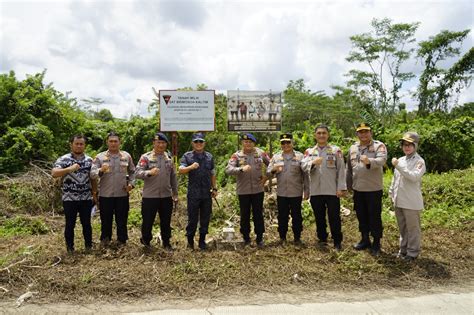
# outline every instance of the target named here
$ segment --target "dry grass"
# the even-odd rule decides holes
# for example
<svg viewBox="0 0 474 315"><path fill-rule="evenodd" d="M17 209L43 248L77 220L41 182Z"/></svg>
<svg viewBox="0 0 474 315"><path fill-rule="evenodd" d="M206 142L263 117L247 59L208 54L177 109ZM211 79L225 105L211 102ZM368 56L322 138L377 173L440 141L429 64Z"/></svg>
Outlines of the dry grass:
<svg viewBox="0 0 474 315"><path fill-rule="evenodd" d="M131 229L131 240L127 246L121 248L97 249L88 254L80 251L73 255L65 255L62 236L59 230L48 235L10 238L1 242L0 249L5 254L0 272L0 282L2 298L15 298L29 290L38 292L36 297L44 301L53 301L132 300L138 297L157 296L164 298L193 298L224 295L228 293L247 295L261 290L278 293L299 290L338 290L409 289L426 290L432 287L465 282L473 280L472 233L458 233L447 230L425 230L423 254L415 263L408 264L394 258L391 254L396 251L396 231L388 229L383 244L385 253L376 259L365 252L356 252L348 246L357 240L347 231L355 226L355 217L350 217L344 224L346 233L345 250L338 253L329 248L320 249L314 246L313 230L307 229L303 236L307 243L305 247L299 248L289 244L283 247L276 246L275 231L271 231L267 237L268 246L264 249L248 248L235 251L215 250L205 252L184 250L185 243L182 237L175 242L176 251L169 253L157 246L147 251L137 242L139 229ZM56 224L60 225L62 221L59 217Z"/></svg>
<svg viewBox="0 0 474 315"><path fill-rule="evenodd" d="M260 291L275 293L294 292L396 289L403 290L428 290L435 287L469 283L474 279L473 246L473 222L468 222L462 229L430 227L423 231L423 244L422 255L416 262L409 264L396 259L391 255L397 251L398 235L396 225L391 221L385 223L384 238L382 244L384 252L379 258L371 257L367 251L357 252L350 247L358 240L357 223L354 213L343 218L344 250L338 253L330 247L319 249L316 245L314 226L305 227L303 238L306 245L300 248L290 243L283 247L276 245L277 233L270 210L267 214L266 248L262 250L253 247L235 250L192 251L185 249L185 203L181 201L179 210L173 217L173 240L174 252L165 251L155 243L151 250L146 250L139 244L140 230L136 223L129 227L130 240L126 247L101 249L97 246L90 254L80 251L73 255L66 255L63 237L64 218L49 211L37 217L47 224L50 232L44 235L21 235L3 238L0 243L0 299L16 298L27 291L39 292L35 295L35 301L54 302L132 301L137 298L158 297L162 299L216 297L229 295L248 296ZM214 209L219 219L213 221L211 232L215 236L223 221L223 217L229 217L233 211L234 202L227 200L229 193L223 192L220 200L221 210ZM139 210L139 194L135 191L131 204L134 214ZM80 226L76 230L77 249L83 248ZM99 221L97 216L94 220L94 239L98 237Z"/></svg>

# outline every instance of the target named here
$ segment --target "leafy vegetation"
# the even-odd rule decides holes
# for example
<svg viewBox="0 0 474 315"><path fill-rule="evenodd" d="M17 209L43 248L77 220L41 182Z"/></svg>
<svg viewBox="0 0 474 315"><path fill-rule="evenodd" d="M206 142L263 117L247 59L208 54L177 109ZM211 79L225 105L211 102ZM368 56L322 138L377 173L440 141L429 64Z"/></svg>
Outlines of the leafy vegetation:
<svg viewBox="0 0 474 315"><path fill-rule="evenodd" d="M33 218L21 216L15 216L17 217L6 219L0 222L0 237L18 236L25 235L36 235L45 234L49 232L49 228L41 218Z"/></svg>
<svg viewBox="0 0 474 315"><path fill-rule="evenodd" d="M310 91L303 79L290 80L284 92L283 131L294 132L296 140L296 149L303 151L313 144L313 129L316 124L325 123L331 127L331 141L347 150L354 137L354 125L363 120L373 125L375 138L387 143L390 155L399 155L398 137L408 129L420 132L422 143L420 151L425 158L430 172L439 172L468 167L472 164L474 155L472 142L473 124L473 103L457 104L457 95L472 82L473 52L472 48L448 69L440 68L441 63L460 56L462 43L469 34L469 30L454 32L444 30L438 34L418 43L417 50L414 35L420 23L394 23L388 19L373 19L371 32L350 37L353 47L346 60L366 66L349 72L349 80L345 86L334 86L334 96L329 96L323 91ZM92 156L105 149L104 139L109 131L116 131L122 136L122 148L130 153L136 162L141 154L151 149L152 136L159 128L159 116L156 98L148 107L156 113L148 118L134 116L127 120L115 119L109 111L98 107L105 101L94 97L78 100L54 89L53 85L44 83L45 72L27 76L25 80L18 80L12 72L0 76L0 173L13 173L23 171L31 161L44 161L49 163L67 151L69 137L76 133L84 133L88 138L88 153ZM208 134L208 149L216 158L218 180L222 186L233 179L223 175L223 169L230 154L238 148L237 134L226 131L227 101L225 95L216 95L216 131ZM413 98L419 102L419 111L407 112L406 105L400 99L410 92L403 89L403 84L414 77L413 73L401 70L415 53L425 67L420 76L418 89ZM257 137L260 145L268 151L276 151L279 147L277 136L261 132ZM179 133L179 156L190 149L190 133ZM195 89L200 90L208 88L205 84L198 84ZM181 90L193 90L190 86Z"/></svg>

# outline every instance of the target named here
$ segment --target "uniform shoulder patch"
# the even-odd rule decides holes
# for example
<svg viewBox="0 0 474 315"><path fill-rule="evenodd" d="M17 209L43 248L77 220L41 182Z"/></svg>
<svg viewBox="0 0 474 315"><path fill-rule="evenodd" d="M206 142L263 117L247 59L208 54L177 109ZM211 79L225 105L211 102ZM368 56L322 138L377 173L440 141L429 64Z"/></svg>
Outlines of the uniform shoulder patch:
<svg viewBox="0 0 474 315"><path fill-rule="evenodd" d="M384 144L381 142L377 143L380 145L377 147L377 151L384 152L386 152L386 148Z"/></svg>
<svg viewBox="0 0 474 315"><path fill-rule="evenodd" d="M233 154L232 153L230 160L231 161L239 160L238 159L239 157L238 152Z"/></svg>
<svg viewBox="0 0 474 315"><path fill-rule="evenodd" d="M139 161L139 165L141 166L145 166L147 163L148 159L145 153L144 155L142 155Z"/></svg>

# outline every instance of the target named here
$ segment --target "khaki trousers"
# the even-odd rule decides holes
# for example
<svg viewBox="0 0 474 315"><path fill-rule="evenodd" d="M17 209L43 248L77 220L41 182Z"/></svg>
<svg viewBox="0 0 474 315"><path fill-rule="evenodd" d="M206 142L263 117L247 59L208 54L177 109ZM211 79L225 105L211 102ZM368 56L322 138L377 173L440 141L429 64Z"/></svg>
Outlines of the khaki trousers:
<svg viewBox="0 0 474 315"><path fill-rule="evenodd" d="M419 255L421 248L421 232L420 215L421 211L395 207L395 212L398 225L400 233L400 254L415 257Z"/></svg>

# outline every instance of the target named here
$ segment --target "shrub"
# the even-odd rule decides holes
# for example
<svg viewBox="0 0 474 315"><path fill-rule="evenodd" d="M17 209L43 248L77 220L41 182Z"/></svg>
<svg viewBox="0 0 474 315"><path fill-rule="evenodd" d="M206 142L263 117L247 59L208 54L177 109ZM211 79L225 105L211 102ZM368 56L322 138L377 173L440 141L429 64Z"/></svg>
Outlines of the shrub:
<svg viewBox="0 0 474 315"><path fill-rule="evenodd" d="M26 235L36 235L45 234L49 232L48 226L43 222L41 218L33 218L18 216L17 217L6 219L0 224L0 236L5 237L11 236Z"/></svg>

